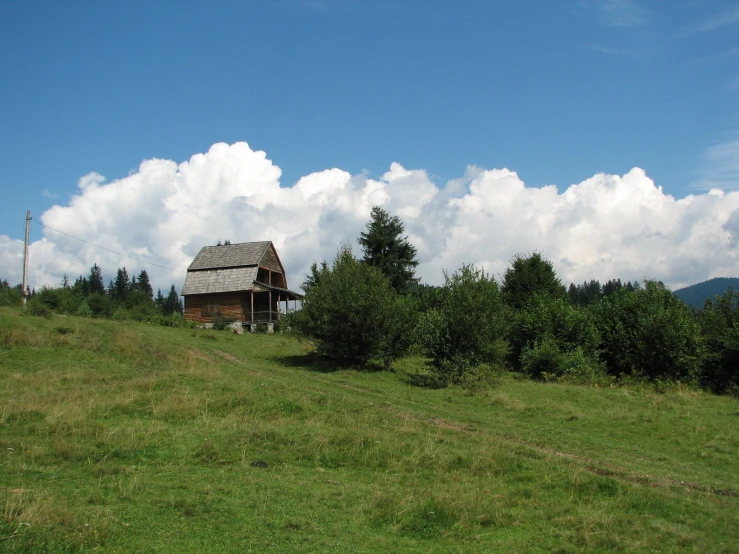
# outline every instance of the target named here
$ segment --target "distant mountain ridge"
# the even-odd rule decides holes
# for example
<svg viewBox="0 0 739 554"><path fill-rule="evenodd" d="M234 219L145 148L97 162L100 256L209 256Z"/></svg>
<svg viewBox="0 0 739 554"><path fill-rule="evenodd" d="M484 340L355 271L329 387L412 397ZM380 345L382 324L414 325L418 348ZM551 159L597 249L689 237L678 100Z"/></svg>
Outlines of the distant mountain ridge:
<svg viewBox="0 0 739 554"><path fill-rule="evenodd" d="M722 277L715 278L674 291L674 294L688 305L700 310L707 299L712 299L716 296L720 296L730 288L739 290L739 278L733 278Z"/></svg>

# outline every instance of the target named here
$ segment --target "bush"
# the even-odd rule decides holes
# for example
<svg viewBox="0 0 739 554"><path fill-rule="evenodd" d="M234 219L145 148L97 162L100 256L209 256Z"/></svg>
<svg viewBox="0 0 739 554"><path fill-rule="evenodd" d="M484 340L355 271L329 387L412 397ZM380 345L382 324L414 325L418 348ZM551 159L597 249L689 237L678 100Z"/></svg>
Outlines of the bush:
<svg viewBox="0 0 739 554"><path fill-rule="evenodd" d="M542 349L541 356L553 348L563 354L573 352L579 348L584 355L595 362L597 358L600 336L593 315L586 309L571 305L568 299L534 294L520 311L511 317L511 324L508 329L508 341L510 345L509 361L515 370L522 370L538 378L538 372L523 368L522 354L525 350Z"/></svg>
<svg viewBox="0 0 739 554"><path fill-rule="evenodd" d="M26 311L29 315L50 318L52 315L52 310L48 307L45 304L35 297L34 297L27 301Z"/></svg>
<svg viewBox="0 0 739 554"><path fill-rule="evenodd" d="M581 384L593 383L605 380L605 373L603 367L593 355L586 353L579 345L572 350L563 352L555 339L546 338L541 342L526 346L520 356L521 370L533 379L564 381Z"/></svg>
<svg viewBox="0 0 739 554"><path fill-rule="evenodd" d="M92 317L99 317L103 318L112 316L113 306L110 298L107 294L96 292L88 295L86 301L92 313Z"/></svg>
<svg viewBox="0 0 739 554"><path fill-rule="evenodd" d="M479 366L497 366L503 361L507 348L504 338L505 319L504 310L497 283L482 270L469 266L464 266L451 277L445 274L445 283L436 300L438 306L421 315L419 326L419 336L428 354L432 358L431 365L441 381L446 384L460 383L466 374Z"/></svg>
<svg viewBox="0 0 739 554"><path fill-rule="evenodd" d="M697 316L705 346L702 362L702 381L705 386L717 393L727 393L736 395L739 390L739 292L730 289L722 295L706 302L704 308Z"/></svg>
<svg viewBox="0 0 739 554"><path fill-rule="evenodd" d="M33 299L41 303L54 312L62 314L75 314L83 298L70 289L62 287L48 287L44 286L34 295Z"/></svg>
<svg viewBox="0 0 739 554"><path fill-rule="evenodd" d="M661 283L648 280L643 289L630 290L622 289L601 300L594 309L601 338L602 359L606 363L608 372L616 376L641 374L650 380L663 379L693 382L699 377L702 340L697 322L689 308Z"/></svg>
<svg viewBox="0 0 739 554"><path fill-rule="evenodd" d="M17 287L12 287L7 284L7 281L0 281L0 306L20 306L22 299L21 290Z"/></svg>
<svg viewBox="0 0 739 554"><path fill-rule="evenodd" d="M550 338L546 338L540 343L525 346L520 356L520 366L522 371L535 379L546 379L550 376L558 376L564 373L566 367L565 356L561 351L559 347L554 340Z"/></svg>
<svg viewBox="0 0 739 554"><path fill-rule="evenodd" d="M307 290L301 310L290 315L289 324L297 335L314 343L318 352L331 358L354 364L378 363L387 368L394 359L406 352L409 344L408 334L412 327L412 302L400 298L391 286L388 280L377 268L369 266L354 258L348 246L343 246L337 255L331 268L323 271L320 278Z"/></svg>
<svg viewBox="0 0 739 554"><path fill-rule="evenodd" d="M92 310L86 300L83 300L78 306L76 311L76 315L82 317L92 317L93 315Z"/></svg>
<svg viewBox="0 0 739 554"><path fill-rule="evenodd" d="M501 290L504 300L509 306L521 310L536 295L563 299L566 295L566 289L557 277L552 263L537 252L527 256L516 255L511 261L510 267L506 269Z"/></svg>
<svg viewBox="0 0 739 554"><path fill-rule="evenodd" d="M182 314L174 313L168 316L162 315L157 315L152 318L152 322L165 327L182 328L194 328L199 325L195 322L186 320Z"/></svg>

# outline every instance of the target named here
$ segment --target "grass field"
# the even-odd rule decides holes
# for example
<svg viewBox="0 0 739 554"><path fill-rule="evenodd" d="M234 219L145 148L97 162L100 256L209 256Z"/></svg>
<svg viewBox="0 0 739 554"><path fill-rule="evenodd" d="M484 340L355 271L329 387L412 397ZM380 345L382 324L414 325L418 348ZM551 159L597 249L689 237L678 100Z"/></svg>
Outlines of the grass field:
<svg viewBox="0 0 739 554"><path fill-rule="evenodd" d="M35 318L0 309L0 552L537 552L656 551L739 552L739 403L734 399L674 387L660 393L646 386L602 389L532 382L504 374L492 390L471 394L459 389L432 390L412 385L424 370L423 360L410 357L384 373L333 369L320 365L306 346L284 335L244 335L65 317Z"/></svg>

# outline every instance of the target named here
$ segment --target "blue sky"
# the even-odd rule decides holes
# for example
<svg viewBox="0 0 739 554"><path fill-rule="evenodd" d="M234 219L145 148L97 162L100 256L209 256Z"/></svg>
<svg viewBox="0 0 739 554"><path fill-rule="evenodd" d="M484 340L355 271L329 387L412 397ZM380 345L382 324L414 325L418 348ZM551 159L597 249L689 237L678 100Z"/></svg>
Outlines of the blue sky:
<svg viewBox="0 0 739 554"><path fill-rule="evenodd" d="M646 2L623 0L524 1L520 2L409 0L265 0L225 2L5 2L0 20L0 141L0 234L19 240L26 208L38 216L55 204L67 206L81 177L95 171L111 181L138 171L141 161L156 158L180 163L220 142L246 141L253 150L262 150L282 171L279 184L289 188L304 176L332 168L379 179L394 162L425 173L440 188L463 175L468 165L514 170L528 188L556 184L560 192L601 172L620 176L639 166L667 194L680 198L716 187L729 191L739 187L739 4L727 1ZM41 229L34 226L34 241L42 237Z"/></svg>

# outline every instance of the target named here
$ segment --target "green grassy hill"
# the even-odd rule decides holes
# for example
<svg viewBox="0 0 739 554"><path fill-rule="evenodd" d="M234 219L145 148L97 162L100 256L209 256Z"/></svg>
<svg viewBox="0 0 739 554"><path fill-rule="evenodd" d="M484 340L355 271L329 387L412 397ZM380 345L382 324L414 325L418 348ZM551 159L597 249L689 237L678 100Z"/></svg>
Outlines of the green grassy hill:
<svg viewBox="0 0 739 554"><path fill-rule="evenodd" d="M424 360L405 359L388 372L334 371L317 363L306 346L282 335L238 335L67 317L33 318L0 308L0 531L1 552L532 552L657 551L733 552L739 543L739 405L735 399L678 388L659 393L646 387L604 389L536 383L505 375L494 389L473 395L457 389L433 390L413 386Z"/></svg>

